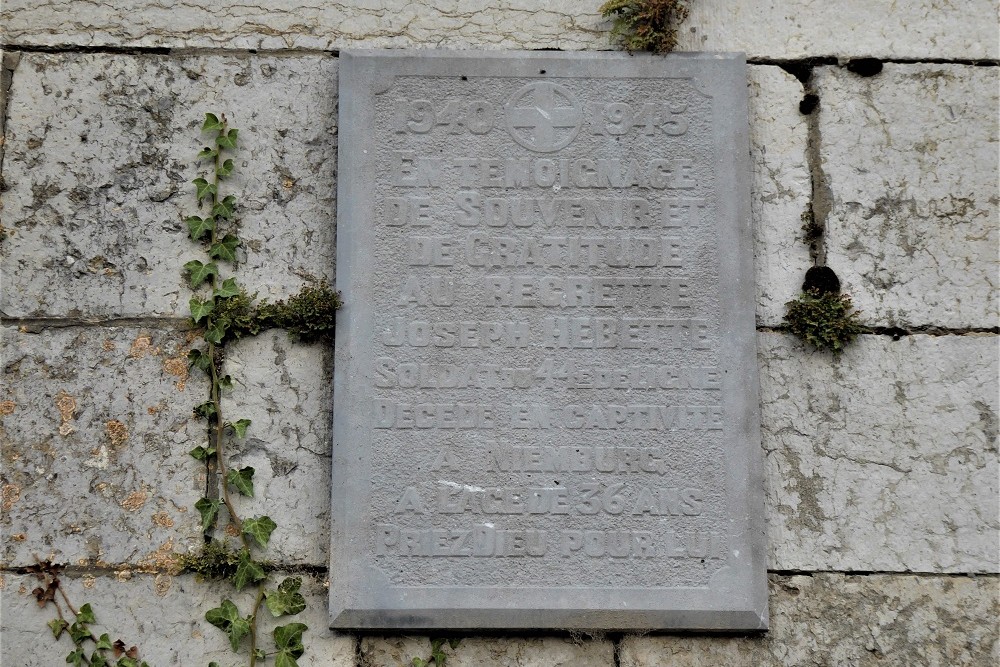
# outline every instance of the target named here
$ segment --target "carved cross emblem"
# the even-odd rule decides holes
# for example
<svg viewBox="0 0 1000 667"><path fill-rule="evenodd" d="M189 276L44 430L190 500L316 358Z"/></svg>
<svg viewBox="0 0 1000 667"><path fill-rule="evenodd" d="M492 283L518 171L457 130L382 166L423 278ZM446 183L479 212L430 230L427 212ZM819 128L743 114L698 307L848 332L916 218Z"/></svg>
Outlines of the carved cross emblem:
<svg viewBox="0 0 1000 667"><path fill-rule="evenodd" d="M538 152L553 152L565 147L574 139L581 126L582 116L580 105L573 93L563 86L542 81L529 84L518 90L511 98L506 107L507 129L513 139L526 148Z"/></svg>

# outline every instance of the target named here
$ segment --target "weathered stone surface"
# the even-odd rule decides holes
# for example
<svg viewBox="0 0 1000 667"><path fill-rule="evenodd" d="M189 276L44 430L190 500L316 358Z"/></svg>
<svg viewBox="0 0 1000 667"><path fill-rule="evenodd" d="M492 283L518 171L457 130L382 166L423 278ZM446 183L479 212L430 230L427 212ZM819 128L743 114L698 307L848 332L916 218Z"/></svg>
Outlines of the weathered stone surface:
<svg viewBox="0 0 1000 667"><path fill-rule="evenodd" d="M107 632L113 641L120 637L128 646L137 645L141 658L155 666L178 666L205 665L214 660L225 666L238 662L224 633L204 620L205 611L220 605L222 599L232 599L244 616L250 613L255 589L237 593L229 584L201 581L190 575L172 577L162 574L155 576L123 573L116 576L62 575L62 584L75 606L90 602L99 623L91 627L99 634ZM7 573L0 576L0 599L4 611L0 631L3 635L0 663L20 667L48 667L65 664L65 657L73 648L67 636L55 642L45 624L57 616L51 605L40 610L31 591L39 583L34 577ZM298 660L299 667L355 667L355 641L352 637L336 636L327 629L325 582L304 576L301 591L308 607L298 615L275 618L261 606L259 625L262 648L273 652L272 629L276 626L298 621L309 626L302 638L307 651ZM244 638L239 656L245 665L248 641ZM281 582L285 575L277 573L272 581Z"/></svg>
<svg viewBox="0 0 1000 667"><path fill-rule="evenodd" d="M700 0L690 3L690 15L680 30L679 49L745 51L749 56L785 59L819 56L866 56L886 58L997 58L998 48L994 27L997 8L988 0L968 0L958 3L947 0L909 0L903 2L852 0L770 0L748 3L725 0Z"/></svg>
<svg viewBox="0 0 1000 667"><path fill-rule="evenodd" d="M610 641L593 639L533 638L472 638L462 638L458 646L453 648L446 643L442 649L447 656L447 666L452 667L607 667L614 663L614 647ZM428 637L365 637L361 639L360 667L410 667L413 657L428 659L431 653L431 644Z"/></svg>
<svg viewBox="0 0 1000 667"><path fill-rule="evenodd" d="M582 4L574 0L485 2L471 0L316 3L288 0L277 3L241 3L230 0L211 5L187 3L167 10L152 0L132 0L94 4L80 0L36 3L29 0L8 0L0 12L3 42L42 45L213 47L241 49L331 49L347 47L387 47L432 46L454 48L546 49L609 49L609 23L598 15L599 2ZM744 51L751 57L792 58L833 55L873 56L903 58L996 58L995 7L987 0L910 0L906 3L806 0L735 3L730 0L701 0L691 4L691 14L680 30L680 50Z"/></svg>
<svg viewBox="0 0 1000 667"><path fill-rule="evenodd" d="M822 103L819 111L822 165L832 204L827 224L828 264L838 272L846 290L853 295L866 323L895 326L994 327L998 320L996 253L998 242L998 144L996 114L1000 73L996 67L887 64L879 75L864 79L840 68L822 68L814 74Z"/></svg>
<svg viewBox="0 0 1000 667"><path fill-rule="evenodd" d="M23 54L13 76L4 149L4 224L9 234L0 266L4 282L0 308L8 316L126 317L136 315L186 315L189 292L180 270L185 261L203 256L202 249L188 239L182 216L197 213L190 181L203 171L195 163L200 125L206 111L224 112L241 132L236 174L222 188L237 197L243 247L239 276L248 289L274 298L296 292L304 274L332 278L335 198L336 60L322 57L275 58L222 56L184 57Z"/></svg>
<svg viewBox="0 0 1000 667"><path fill-rule="evenodd" d="M0 391L0 440L3 449L2 496L2 562L8 566L32 564L34 555L65 563L127 564L157 569L168 565L170 552L195 547L201 540L200 522L192 504L205 493L204 470L185 453L206 439L204 426L191 417L192 407L207 398L207 384L202 378L188 375L186 355L193 337L190 333L136 328L66 328L30 333L6 326L2 330L4 382Z"/></svg>
<svg viewBox="0 0 1000 667"><path fill-rule="evenodd" d="M996 622L1000 589L997 577L920 577L900 575L849 576L834 574L818 574L810 576L771 576L771 625L768 634L754 637L629 637L623 641L620 653L620 667L788 667L800 665L849 665L853 667L881 667L885 665L924 665L928 667L980 667L996 663L1000 649Z"/></svg>
<svg viewBox="0 0 1000 667"><path fill-rule="evenodd" d="M827 353L810 352L789 336L759 334L763 443L767 453L769 537L772 569L946 572L996 572L1000 562L998 509L997 402L997 336L909 336L895 342L885 336L862 336L837 360Z"/></svg>
<svg viewBox="0 0 1000 667"><path fill-rule="evenodd" d="M785 310L784 304L798 295L805 272L812 264L807 246L803 239L801 216L808 208L811 191L811 180L806 158L807 123L798 106L803 94L802 85L797 79L778 67L752 65L749 69L749 89L751 153L753 176L751 189L754 226L757 303L757 321L759 325L776 326L781 324Z"/></svg>
<svg viewBox="0 0 1000 667"><path fill-rule="evenodd" d="M269 331L228 346L225 372L233 377L234 389L223 396L223 413L230 422L246 417L252 421L244 441L229 440L229 464L232 469L254 466L255 499L239 498L237 502L244 516L269 515L279 524L268 546L268 558L288 564L322 564L328 561L329 533L330 435L332 403L332 350L325 344L308 345L291 341L285 331Z"/></svg>

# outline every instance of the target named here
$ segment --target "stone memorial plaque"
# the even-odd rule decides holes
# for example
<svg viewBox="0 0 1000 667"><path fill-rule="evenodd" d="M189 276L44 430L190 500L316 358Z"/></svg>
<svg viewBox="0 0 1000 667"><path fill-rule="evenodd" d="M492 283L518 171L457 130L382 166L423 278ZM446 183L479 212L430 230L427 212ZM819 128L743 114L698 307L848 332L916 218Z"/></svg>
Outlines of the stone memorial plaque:
<svg viewBox="0 0 1000 667"><path fill-rule="evenodd" d="M343 629L500 628L630 629L766 629L766 575L749 195L749 159L745 61L739 54L695 54L647 57L615 53L483 53L415 51L351 51L340 57L337 283L346 301L337 322L333 459L331 625Z"/></svg>

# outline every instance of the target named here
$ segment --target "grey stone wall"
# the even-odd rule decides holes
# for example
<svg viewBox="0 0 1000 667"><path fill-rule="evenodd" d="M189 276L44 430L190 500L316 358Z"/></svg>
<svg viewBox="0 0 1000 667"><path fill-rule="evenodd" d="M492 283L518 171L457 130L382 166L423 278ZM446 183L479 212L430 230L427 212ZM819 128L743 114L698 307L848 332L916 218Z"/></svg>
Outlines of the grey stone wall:
<svg viewBox="0 0 1000 667"><path fill-rule="evenodd" d="M987 0L884 2L797 0L764 3L694 0L681 48L746 51L749 55L758 330L769 547L771 631L760 636L468 636L450 654L448 665L627 667L726 665L988 665L1000 661L998 553L998 171L996 6ZM68 564L63 583L74 600L91 602L103 627L138 644L152 666L232 663L224 636L201 619L225 591L169 569L171 554L191 552L202 540L194 502L205 493L205 469L185 454L207 436L190 411L208 392L203 377L187 371L185 354L199 338L184 320L190 294L178 268L197 254L180 221L194 206L189 190L203 112L223 110L243 133L236 180L245 246L239 273L249 288L274 299L296 292L308 275L334 276L337 55L341 46L608 49L606 28L593 3L512 1L192 3L6 0L0 8L3 68L0 80L0 225L0 337L4 378L0 388L2 517L0 521L0 663L27 667L61 665L70 645L51 641L25 569L36 557ZM242 460L256 468L257 500L279 523L269 554L281 569L306 573L308 651L299 664L326 667L397 666L429 653L426 637L337 637L325 629L332 354L325 346L294 344L277 330L235 345L227 364L238 385L231 410L254 420ZM826 231L816 251L836 270L873 330L839 358L809 350L780 329L784 303L795 295L812 258L800 225L809 211ZM846 66L857 57L877 57L881 72L863 77ZM806 93L819 97L817 110L805 116L798 106Z"/></svg>

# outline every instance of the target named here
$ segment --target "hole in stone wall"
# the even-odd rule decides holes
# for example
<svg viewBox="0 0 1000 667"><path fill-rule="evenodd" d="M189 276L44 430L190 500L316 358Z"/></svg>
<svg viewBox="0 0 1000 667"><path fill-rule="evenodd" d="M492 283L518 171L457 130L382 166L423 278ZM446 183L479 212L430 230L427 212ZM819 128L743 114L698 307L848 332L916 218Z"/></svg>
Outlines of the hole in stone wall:
<svg viewBox="0 0 1000 667"><path fill-rule="evenodd" d="M863 77L870 77L879 74L883 68L883 64L880 60L873 58L861 58L849 60L845 67L851 72Z"/></svg>
<svg viewBox="0 0 1000 667"><path fill-rule="evenodd" d="M803 291L815 290L823 294L836 294L840 292L840 282L835 272L827 266L814 266L807 270L802 288Z"/></svg>
<svg viewBox="0 0 1000 667"><path fill-rule="evenodd" d="M819 97L815 94L810 93L803 96L799 104L800 113L804 115L809 115L815 110L819 103Z"/></svg>

